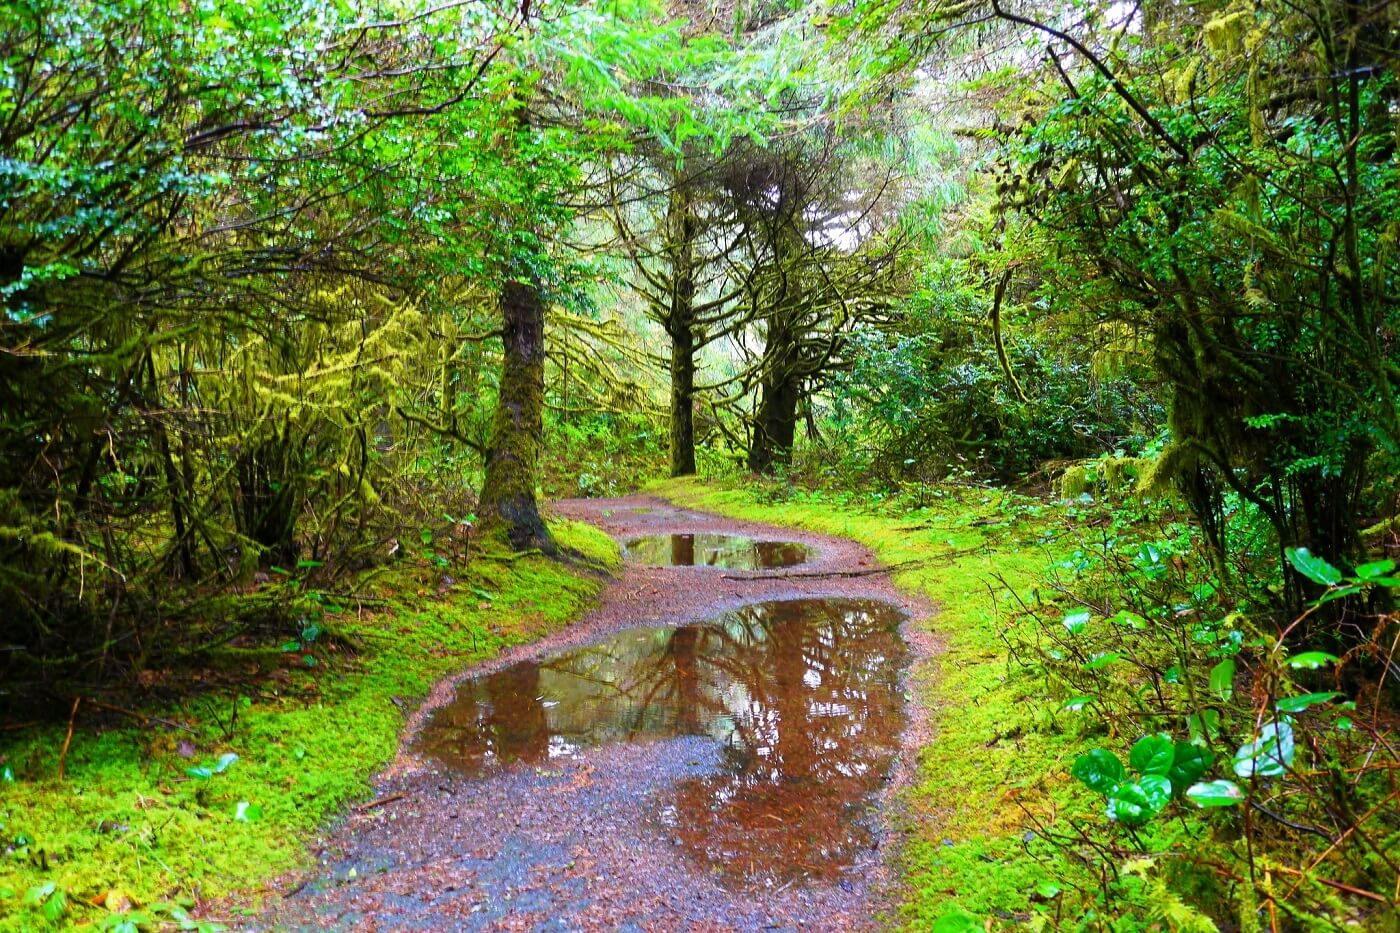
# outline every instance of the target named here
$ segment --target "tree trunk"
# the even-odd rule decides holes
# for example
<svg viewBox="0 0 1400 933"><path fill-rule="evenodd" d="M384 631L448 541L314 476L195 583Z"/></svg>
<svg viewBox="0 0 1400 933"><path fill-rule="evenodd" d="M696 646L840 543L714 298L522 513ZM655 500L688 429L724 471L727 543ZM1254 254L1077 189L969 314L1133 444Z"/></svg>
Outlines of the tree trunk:
<svg viewBox="0 0 1400 933"><path fill-rule="evenodd" d="M694 424L694 386L695 380L694 335L689 324L673 331L671 335L670 449L670 475L674 477L696 474Z"/></svg>
<svg viewBox="0 0 1400 933"><path fill-rule="evenodd" d="M695 296L694 243L698 233L698 224L687 192L679 187L672 192L669 207L674 252L672 257L673 291L668 326L671 341L670 450L670 472L672 476L693 475L696 471L693 413L695 374Z"/></svg>
<svg viewBox="0 0 1400 933"><path fill-rule="evenodd" d="M800 397L800 379L793 366L794 349L789 334L779 327L780 321L770 321L770 330L764 353L764 375L760 384L760 395L748 460L748 468L755 473L771 472L776 464L790 464L794 442Z"/></svg>
<svg viewBox="0 0 1400 933"><path fill-rule="evenodd" d="M504 350L500 388L479 508L484 524L503 527L512 545L518 549L537 548L552 554L555 546L538 508L535 491L543 429L544 324L545 306L537 285L508 281L502 289L503 340Z"/></svg>

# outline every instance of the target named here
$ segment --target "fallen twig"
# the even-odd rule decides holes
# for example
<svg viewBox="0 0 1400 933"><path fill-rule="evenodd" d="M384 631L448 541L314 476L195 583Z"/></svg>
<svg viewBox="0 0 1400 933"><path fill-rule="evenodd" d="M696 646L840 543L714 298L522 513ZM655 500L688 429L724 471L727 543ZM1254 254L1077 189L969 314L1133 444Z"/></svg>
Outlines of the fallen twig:
<svg viewBox="0 0 1400 933"><path fill-rule="evenodd" d="M407 793L395 793L376 799L355 807L356 811L360 813L364 813L391 803L407 798Z"/></svg>
<svg viewBox="0 0 1400 933"><path fill-rule="evenodd" d="M101 702L90 698L85 701L95 707L150 722L154 722L172 728L180 730L192 735L199 735L196 731L182 724L163 718Z"/></svg>
<svg viewBox="0 0 1400 933"><path fill-rule="evenodd" d="M728 574L721 575L721 579L736 580L786 579L793 578L848 578L887 574L928 564L934 558L924 558L905 561L886 566L850 571L816 571L773 573Z"/></svg>
<svg viewBox="0 0 1400 933"><path fill-rule="evenodd" d="M81 701L81 697L74 697L68 722L67 730L58 761L58 777L60 781L64 778L66 759L74 733L76 715Z"/></svg>
<svg viewBox="0 0 1400 933"><path fill-rule="evenodd" d="M1357 896L1369 899L1385 904L1391 903L1383 895L1339 882L1316 876L1311 874L1311 880L1344 892ZM1275 865L1274 869L1291 875L1309 877L1308 873L1287 866Z"/></svg>
<svg viewBox="0 0 1400 933"><path fill-rule="evenodd" d="M315 591L325 597L347 601L352 601L360 603L375 604L384 604L390 601L388 597L379 597L349 592Z"/></svg>

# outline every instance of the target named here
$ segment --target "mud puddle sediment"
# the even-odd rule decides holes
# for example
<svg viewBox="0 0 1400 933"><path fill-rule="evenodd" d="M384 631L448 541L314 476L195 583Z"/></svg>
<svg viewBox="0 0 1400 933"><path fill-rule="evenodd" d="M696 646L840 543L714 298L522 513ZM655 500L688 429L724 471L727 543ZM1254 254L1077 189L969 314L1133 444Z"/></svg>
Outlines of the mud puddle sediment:
<svg viewBox="0 0 1400 933"><path fill-rule="evenodd" d="M597 523L623 541L645 536L723 534L759 541L787 540L805 549L800 571L725 572L714 566L647 566L631 553L619 578L604 589L599 607L575 626L441 683L411 720L400 756L376 784L381 806L355 812L323 842L320 870L254 926L279 929L457 930L870 928L883 907L889 876L891 787L906 779L912 751L927 732L924 711L905 701L909 669L937 647L901 618L927 613L894 590L884 575L836 576L875 568L869 552L849 541L796 533L634 499L558 502L556 513Z"/></svg>

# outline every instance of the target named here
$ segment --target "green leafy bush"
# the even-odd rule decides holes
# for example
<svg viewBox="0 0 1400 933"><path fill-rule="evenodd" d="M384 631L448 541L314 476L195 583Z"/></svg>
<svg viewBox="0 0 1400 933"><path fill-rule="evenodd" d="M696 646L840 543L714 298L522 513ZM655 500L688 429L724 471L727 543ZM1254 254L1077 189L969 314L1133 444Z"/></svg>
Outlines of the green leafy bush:
<svg viewBox="0 0 1400 933"><path fill-rule="evenodd" d="M1382 611L1355 622L1368 628L1368 646L1340 654L1294 647L1305 619L1288 620L1272 629L1268 606L1223 584L1208 552L1183 529L1160 539L1143 538L1143 526L1109 523L1110 533L1085 538L1049 579L1036 600L1023 606L1009 637L1014 653L1045 675L1070 726L1081 730L1087 740L1106 729L1110 737L1137 736L1127 747L1101 744L1075 758L1069 775L1104 800L1101 821L1078 824L1075 833L1048 827L1048 836L1113 879L1084 907L1146 918L1163 896L1184 899L1221 925L1246 921L1255 904L1268 900L1290 917L1322 917L1332 924L1363 921L1400 879L1387 847L1400 836L1400 808L1394 807L1390 775L1399 762L1385 714L1394 692L1384 684L1392 644L1400 637L1400 617ZM1302 548L1287 551L1289 565L1323 590L1308 614L1344 599L1368 599L1400 586L1393 560L1373 561L1346 571ZM1156 852L1168 859L1148 883L1125 867ZM1202 884L1210 877L1234 879L1228 884ZM1286 887L1261 880L1286 876Z"/></svg>

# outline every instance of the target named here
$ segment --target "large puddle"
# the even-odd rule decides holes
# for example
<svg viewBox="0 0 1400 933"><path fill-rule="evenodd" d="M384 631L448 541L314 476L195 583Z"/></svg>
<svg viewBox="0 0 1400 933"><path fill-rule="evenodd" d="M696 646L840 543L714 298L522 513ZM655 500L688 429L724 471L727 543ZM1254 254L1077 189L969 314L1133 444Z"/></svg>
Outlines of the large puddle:
<svg viewBox="0 0 1400 933"><path fill-rule="evenodd" d="M626 540L626 551L641 563L653 566L713 566L732 569L758 570L792 566L806 561L810 555L810 548L794 542L760 541L742 536L700 533L688 534L652 535Z"/></svg>
<svg viewBox="0 0 1400 933"><path fill-rule="evenodd" d="M734 877L779 879L835 877L872 843L869 816L874 796L891 771L907 716L899 683L910 654L897 629L903 614L888 603L845 599L804 599L754 604L699 625L624 631L598 644L515 665L461 684L454 702L435 711L418 739L418 749L468 774L485 774L511 762L540 763L604 743L686 736L708 737L718 744L718 767L675 781L656 801L657 828L710 868Z"/></svg>

